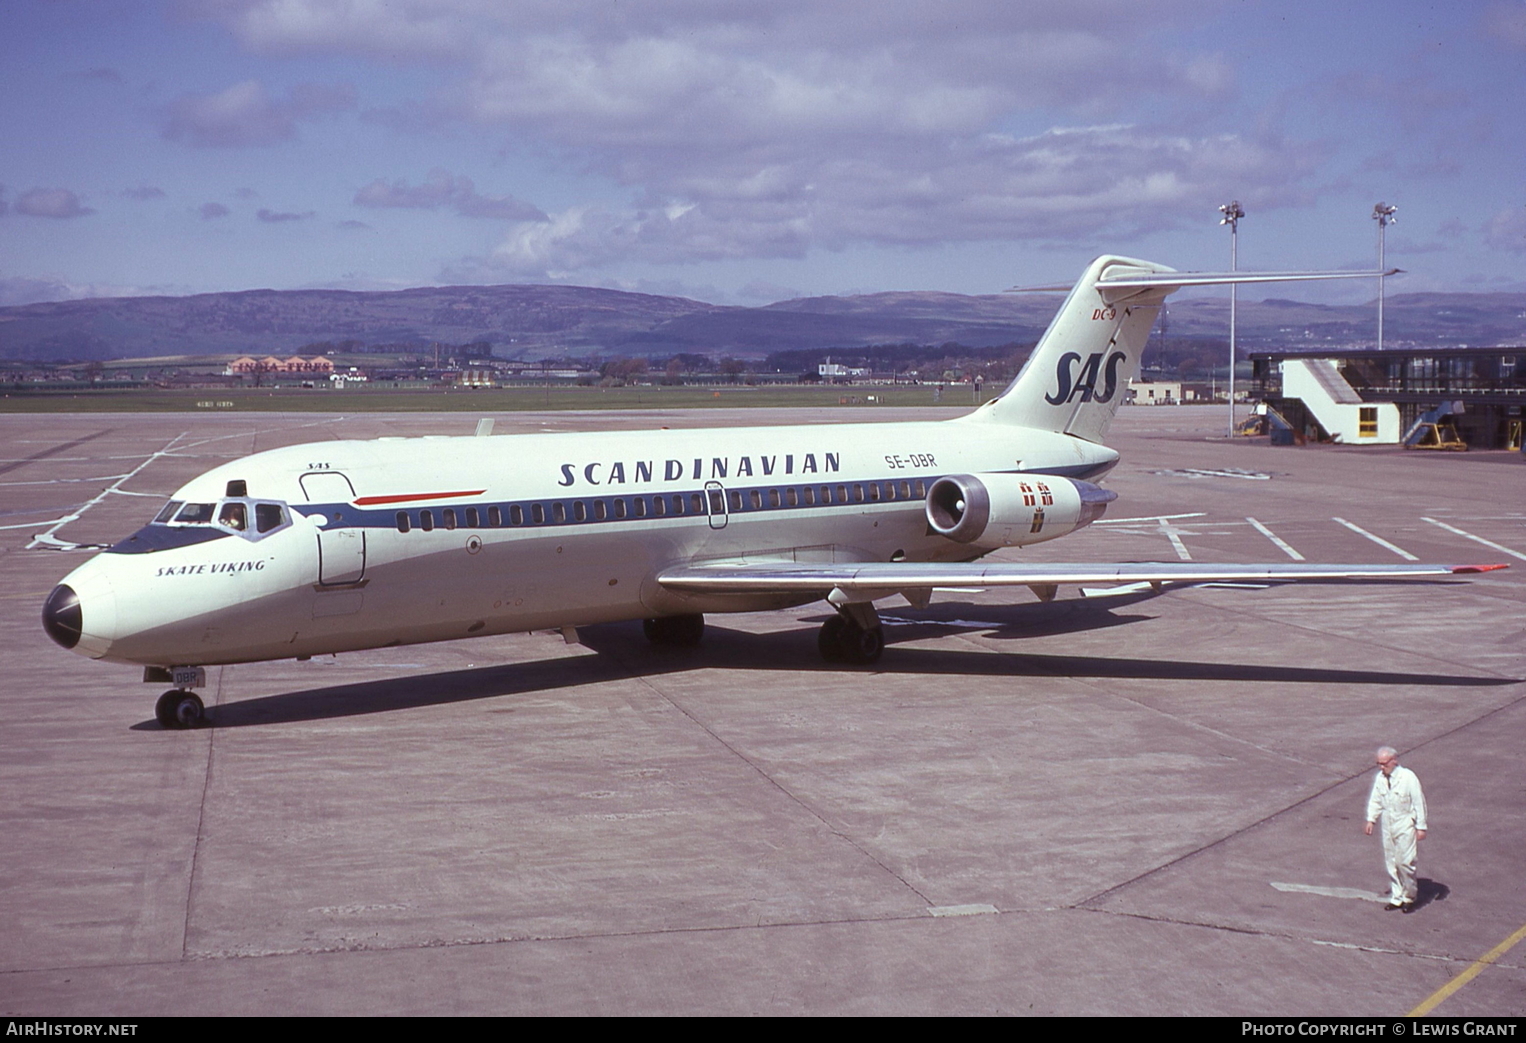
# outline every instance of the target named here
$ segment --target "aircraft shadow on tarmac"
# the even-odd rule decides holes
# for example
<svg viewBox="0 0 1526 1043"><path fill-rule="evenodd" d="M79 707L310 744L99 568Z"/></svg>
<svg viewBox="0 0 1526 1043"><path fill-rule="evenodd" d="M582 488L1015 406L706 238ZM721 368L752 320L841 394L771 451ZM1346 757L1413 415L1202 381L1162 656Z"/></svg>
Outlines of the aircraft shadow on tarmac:
<svg viewBox="0 0 1526 1043"><path fill-rule="evenodd" d="M960 631L977 632L985 639L1010 640L1102 629L1147 620L1150 616L1114 614L1126 599L1118 598L1103 604L1079 602L1006 606L947 603L914 612L916 618L886 612L887 652L872 669L824 663L817 654L815 626L772 634L753 634L709 624L702 646L686 650L650 646L636 622L580 627L580 641L598 655L567 657L328 686L238 700L208 708L207 727L244 727L338 718L469 701L538 694L590 684L702 670L881 673L982 677L1074 677L1340 685L1374 684L1490 687L1518 683L1520 679L1391 671L1016 652L995 653L951 647L895 647L906 642L949 636ZM132 726L136 730L157 730L160 726L151 719ZM802 623L820 623L825 613L799 617ZM1014 688L1014 698L1025 698L1023 688Z"/></svg>

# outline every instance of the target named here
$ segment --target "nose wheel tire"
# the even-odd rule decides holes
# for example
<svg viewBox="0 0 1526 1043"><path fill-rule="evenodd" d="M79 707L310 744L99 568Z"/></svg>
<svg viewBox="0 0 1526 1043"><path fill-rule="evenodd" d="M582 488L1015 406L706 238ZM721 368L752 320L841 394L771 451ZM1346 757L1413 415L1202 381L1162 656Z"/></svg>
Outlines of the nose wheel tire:
<svg viewBox="0 0 1526 1043"><path fill-rule="evenodd" d="M823 658L829 662L842 662L854 665L870 665L879 659L884 647L883 629L878 626L865 628L852 621L841 616L833 616L824 623L818 635L818 648Z"/></svg>
<svg viewBox="0 0 1526 1043"><path fill-rule="evenodd" d="M195 693L178 689L165 692L156 702L155 717L162 727L169 729L184 729L196 727L204 722L205 712L203 702Z"/></svg>

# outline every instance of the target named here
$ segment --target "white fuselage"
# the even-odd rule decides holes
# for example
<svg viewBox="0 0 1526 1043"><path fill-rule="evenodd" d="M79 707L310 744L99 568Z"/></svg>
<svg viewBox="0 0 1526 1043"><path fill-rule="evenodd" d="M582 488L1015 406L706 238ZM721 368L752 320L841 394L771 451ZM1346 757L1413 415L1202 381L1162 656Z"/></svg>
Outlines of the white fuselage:
<svg viewBox="0 0 1526 1043"><path fill-rule="evenodd" d="M242 662L677 614L786 607L799 596L676 594L655 581L665 567L695 562L858 562L967 560L981 552L932 532L925 513L926 488L943 475L981 472L1025 472L1093 479L1117 462L1113 450L1072 436L988 422L978 412L956 421L326 442L265 452L213 469L174 493L175 511L213 520L181 524L171 515L81 566L63 581L78 594L82 622L76 651L97 658L164 666Z"/></svg>

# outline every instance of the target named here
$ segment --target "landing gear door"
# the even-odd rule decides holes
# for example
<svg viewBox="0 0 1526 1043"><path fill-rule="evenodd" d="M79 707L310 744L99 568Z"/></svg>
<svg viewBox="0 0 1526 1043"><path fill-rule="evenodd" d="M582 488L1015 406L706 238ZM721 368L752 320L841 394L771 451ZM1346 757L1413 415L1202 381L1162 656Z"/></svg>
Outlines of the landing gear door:
<svg viewBox="0 0 1526 1043"><path fill-rule="evenodd" d="M706 507L710 528L719 530L726 527L729 519L725 488L718 481L710 481L705 483L704 490Z"/></svg>
<svg viewBox="0 0 1526 1043"><path fill-rule="evenodd" d="M347 477L339 472L327 471L304 474L299 480L309 503L324 506L327 522L318 532L319 584L325 586L357 584L363 580L366 564L366 536L364 530L347 524L346 516L353 508L349 505L356 495Z"/></svg>

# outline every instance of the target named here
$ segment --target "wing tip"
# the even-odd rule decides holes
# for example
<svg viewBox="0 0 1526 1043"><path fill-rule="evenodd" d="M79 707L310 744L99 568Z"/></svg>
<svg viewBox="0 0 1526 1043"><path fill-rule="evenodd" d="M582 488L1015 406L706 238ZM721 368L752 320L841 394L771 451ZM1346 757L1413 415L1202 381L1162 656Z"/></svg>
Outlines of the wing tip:
<svg viewBox="0 0 1526 1043"><path fill-rule="evenodd" d="M1478 573L1510 568L1509 564L1485 564L1481 565L1465 565L1451 566L1449 571L1455 574Z"/></svg>

